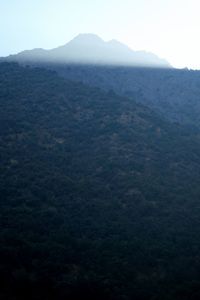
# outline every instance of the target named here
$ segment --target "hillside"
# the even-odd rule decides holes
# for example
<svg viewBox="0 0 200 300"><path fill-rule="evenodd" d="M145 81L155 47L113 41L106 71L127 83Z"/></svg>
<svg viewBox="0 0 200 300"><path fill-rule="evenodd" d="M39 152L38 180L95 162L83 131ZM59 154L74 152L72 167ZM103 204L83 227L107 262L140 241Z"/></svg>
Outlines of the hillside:
<svg viewBox="0 0 200 300"><path fill-rule="evenodd" d="M135 99L136 102L146 106L168 121L186 126L191 130L199 130L200 126L200 71L181 69L181 70L169 68L141 68L120 66L108 66L72 64L48 63L49 62L31 61L27 62L28 65L33 66L39 66L47 69L54 70L61 76L71 81L81 82L94 87L98 87L106 91L113 91L119 95ZM23 61L22 65L27 65Z"/></svg>
<svg viewBox="0 0 200 300"><path fill-rule="evenodd" d="M124 97L79 83L60 78L56 73L38 68L21 67L16 64L2 63L0 67L0 148L1 157L0 190L1 195L0 208L0 279L1 284L0 298L9 300L28 299L34 300L51 299L67 299L144 300L175 300L197 299L200 295L198 276L200 265L199 249L200 219L199 201L200 193L199 181L200 171L200 135L191 135L184 127L173 125L160 117L151 110L138 103L140 99L132 99Z"/></svg>
<svg viewBox="0 0 200 300"><path fill-rule="evenodd" d="M176 122L189 127L190 128L200 128L200 71L189 70L185 69L167 69L145 68L111 67L68 65L44 64L43 67L55 70L62 76L73 81L83 82L91 86L99 87L107 91L112 90L120 95L135 99L139 103L141 103L157 113L162 117L172 122Z"/></svg>

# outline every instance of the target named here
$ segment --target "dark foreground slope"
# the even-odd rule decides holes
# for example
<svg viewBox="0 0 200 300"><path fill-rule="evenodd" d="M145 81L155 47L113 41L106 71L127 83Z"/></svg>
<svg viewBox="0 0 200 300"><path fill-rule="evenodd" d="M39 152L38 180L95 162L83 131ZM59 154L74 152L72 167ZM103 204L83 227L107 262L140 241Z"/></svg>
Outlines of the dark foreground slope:
<svg viewBox="0 0 200 300"><path fill-rule="evenodd" d="M200 258L199 250L200 244L200 190L199 183L200 169L199 136L189 136L184 129L175 127L163 121L148 109L130 100L77 83L68 82L53 73L39 69L21 68L17 64L0 64L0 152L1 156L0 189L0 298L9 300L28 299L36 300L47 299L124 299L128 300L137 299L171 300L178 299L198 299L200 295L199 284Z"/></svg>

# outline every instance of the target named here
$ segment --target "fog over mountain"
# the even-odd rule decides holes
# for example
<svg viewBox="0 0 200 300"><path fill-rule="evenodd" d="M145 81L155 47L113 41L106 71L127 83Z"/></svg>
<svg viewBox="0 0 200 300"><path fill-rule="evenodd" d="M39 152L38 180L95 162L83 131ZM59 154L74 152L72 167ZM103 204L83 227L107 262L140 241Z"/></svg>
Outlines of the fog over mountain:
<svg viewBox="0 0 200 300"><path fill-rule="evenodd" d="M113 40L106 42L96 35L94 34L80 34L65 45L49 50L40 49L26 50L15 55L11 55L5 58L7 61L30 62L46 62L50 63L54 62L59 63L91 64L104 65L114 65L137 66L155 67L164 68L171 68L170 64L164 59L159 58L159 57L152 53L144 51L135 51L131 49L127 46L123 44L116 40Z"/></svg>

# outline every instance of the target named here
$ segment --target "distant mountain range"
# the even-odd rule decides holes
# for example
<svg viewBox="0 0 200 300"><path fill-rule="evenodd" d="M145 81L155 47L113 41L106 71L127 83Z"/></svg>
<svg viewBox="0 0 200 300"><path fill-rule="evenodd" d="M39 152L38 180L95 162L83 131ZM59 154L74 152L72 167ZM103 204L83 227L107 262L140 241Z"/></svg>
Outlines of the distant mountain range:
<svg viewBox="0 0 200 300"><path fill-rule="evenodd" d="M144 51L135 51L129 48L127 45L123 44L116 40L113 40L106 42L95 34L80 34L65 45L50 50L46 50L39 48L31 50L26 50L15 55L11 55L7 57L1 59L8 61L15 61L23 63L39 62L48 63L62 63L85 64L104 65L133 66L152 67L167 68L171 68L171 65L164 59L159 58L159 57L152 53Z"/></svg>

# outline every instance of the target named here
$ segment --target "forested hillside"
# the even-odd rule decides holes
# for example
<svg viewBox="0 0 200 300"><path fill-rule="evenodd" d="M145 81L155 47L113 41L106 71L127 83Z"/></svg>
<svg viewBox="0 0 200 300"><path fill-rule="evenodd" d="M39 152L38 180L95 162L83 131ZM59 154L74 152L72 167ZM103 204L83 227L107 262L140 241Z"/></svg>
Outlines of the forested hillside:
<svg viewBox="0 0 200 300"><path fill-rule="evenodd" d="M199 184L200 170L200 135L180 125L169 122L141 104L143 98L139 93L132 97L119 96L112 91L108 92L60 77L56 73L38 68L21 67L13 63L1 63L0 68L0 196L0 298L8 300L80 299L129 300L197 300L200 296L199 282L200 260L200 188ZM110 86L117 86L118 78L110 82ZM84 78L90 82L93 72ZM103 74L110 75L102 69Z"/></svg>
<svg viewBox="0 0 200 300"><path fill-rule="evenodd" d="M46 65L42 64L43 66L57 71L61 75L68 79L83 82L92 86L96 86L108 91L111 90L123 96L127 96L134 99L157 112L160 116L166 118L171 121L186 125L191 128L200 128L200 71L189 70L185 69L180 70L176 69L159 69L141 68L121 67L103 66L105 67L93 66L89 66L53 64Z"/></svg>

